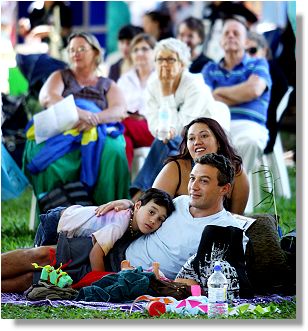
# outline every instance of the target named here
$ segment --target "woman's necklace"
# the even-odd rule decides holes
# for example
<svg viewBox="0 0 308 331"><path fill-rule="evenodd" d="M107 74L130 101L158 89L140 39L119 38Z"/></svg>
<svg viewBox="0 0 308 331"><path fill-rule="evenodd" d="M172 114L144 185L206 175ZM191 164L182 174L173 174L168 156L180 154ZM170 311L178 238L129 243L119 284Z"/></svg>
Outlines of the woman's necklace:
<svg viewBox="0 0 308 331"><path fill-rule="evenodd" d="M95 86L97 83L97 79L95 78L91 79L88 79L78 80L80 86Z"/></svg>
<svg viewBox="0 0 308 331"><path fill-rule="evenodd" d="M92 74L93 75L86 76L88 77L77 75L75 74L76 79L79 85L83 87L86 86L94 86L96 85L98 80L97 76Z"/></svg>
<svg viewBox="0 0 308 331"><path fill-rule="evenodd" d="M132 225L134 213L133 209L131 209L131 215L129 223L129 229L131 237L134 237L138 235L139 231L140 230L135 231L134 229L133 231L133 227Z"/></svg>

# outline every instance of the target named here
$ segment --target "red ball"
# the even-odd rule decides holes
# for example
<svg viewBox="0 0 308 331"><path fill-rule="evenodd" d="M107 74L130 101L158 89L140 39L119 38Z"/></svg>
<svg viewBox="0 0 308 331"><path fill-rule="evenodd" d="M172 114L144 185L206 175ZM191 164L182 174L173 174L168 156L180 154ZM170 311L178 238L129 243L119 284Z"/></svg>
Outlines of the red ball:
<svg viewBox="0 0 308 331"><path fill-rule="evenodd" d="M164 303L157 301L152 301L154 302L150 302L147 306L147 309L150 316L160 316L160 315L165 313L166 311L166 307Z"/></svg>

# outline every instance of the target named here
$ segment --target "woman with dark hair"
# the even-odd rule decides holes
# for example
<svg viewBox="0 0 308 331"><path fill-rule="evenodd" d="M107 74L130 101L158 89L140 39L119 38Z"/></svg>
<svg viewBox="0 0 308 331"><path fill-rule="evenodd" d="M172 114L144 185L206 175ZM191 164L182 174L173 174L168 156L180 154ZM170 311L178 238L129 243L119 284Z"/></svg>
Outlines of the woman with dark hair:
<svg viewBox="0 0 308 331"><path fill-rule="evenodd" d="M247 175L243 167L242 160L230 143L225 131L217 121L209 118L201 117L192 121L184 127L182 141L180 145L180 154L168 158L167 162L156 178L152 186L167 192L173 197L190 194L187 189L191 171L194 164L194 159L203 155L210 153L215 153L223 155L229 159L234 167L235 171L235 176L230 195L224 200L224 207L229 211L236 214L243 214L246 206L249 194L249 183ZM131 206L132 202L128 200L117 200L106 204L102 210L102 214L112 209L121 210Z"/></svg>
<svg viewBox="0 0 308 331"><path fill-rule="evenodd" d="M151 35L158 41L168 38L173 37L172 28L172 23L171 18L169 14L158 11L149 11L144 14L143 19L143 28L145 32Z"/></svg>
<svg viewBox="0 0 308 331"><path fill-rule="evenodd" d="M201 117L192 121L184 127L183 134L183 139L180 146L180 151L179 155L168 158L167 163L158 175L153 183L153 187L159 188L167 192L173 197L189 194L187 190L190 173L194 164L193 159L209 153L215 153L223 155L231 161L235 169L236 174L232 189L230 196L226 199L224 204L226 209L237 214L243 214L246 206L249 194L249 184L247 175L243 167L241 157L237 154L231 145L225 132L217 121L209 118Z"/></svg>

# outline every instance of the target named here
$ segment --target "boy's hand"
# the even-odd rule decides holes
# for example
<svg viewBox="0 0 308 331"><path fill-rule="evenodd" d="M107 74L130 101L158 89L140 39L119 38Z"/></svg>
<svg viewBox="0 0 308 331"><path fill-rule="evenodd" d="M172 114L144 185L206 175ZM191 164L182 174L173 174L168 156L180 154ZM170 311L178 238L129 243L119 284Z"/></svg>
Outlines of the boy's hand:
<svg viewBox="0 0 308 331"><path fill-rule="evenodd" d="M119 211L127 209L133 206L133 202L127 199L120 199L122 200L117 200L109 202L98 207L97 208L95 211L96 216L100 216L103 215L112 210Z"/></svg>

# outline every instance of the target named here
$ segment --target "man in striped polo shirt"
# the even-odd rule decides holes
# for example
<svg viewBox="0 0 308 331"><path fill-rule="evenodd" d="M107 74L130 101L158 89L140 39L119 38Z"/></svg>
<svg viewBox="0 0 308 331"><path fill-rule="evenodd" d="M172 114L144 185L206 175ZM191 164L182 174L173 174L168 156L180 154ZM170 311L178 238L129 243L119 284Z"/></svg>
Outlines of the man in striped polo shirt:
<svg viewBox="0 0 308 331"><path fill-rule="evenodd" d="M269 103L271 86L272 84L267 61L262 58L252 58L247 55L245 51L247 32L247 28L244 20L240 17L236 16L225 20L221 40L221 45L225 54L224 58L218 63L211 62L203 68L202 73L206 84L211 87L214 98L225 103L229 106L231 113L231 136L233 144L238 150L243 159L243 163L245 168L248 173L252 171L255 165L257 158L262 155L268 139L268 131L266 127L267 111Z"/></svg>

